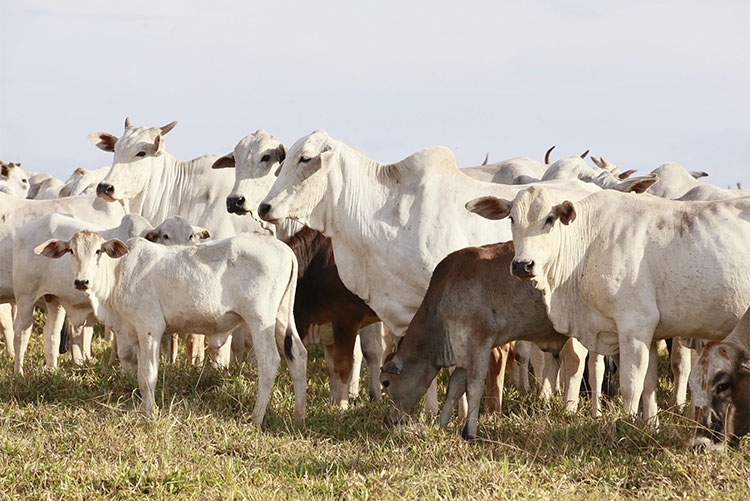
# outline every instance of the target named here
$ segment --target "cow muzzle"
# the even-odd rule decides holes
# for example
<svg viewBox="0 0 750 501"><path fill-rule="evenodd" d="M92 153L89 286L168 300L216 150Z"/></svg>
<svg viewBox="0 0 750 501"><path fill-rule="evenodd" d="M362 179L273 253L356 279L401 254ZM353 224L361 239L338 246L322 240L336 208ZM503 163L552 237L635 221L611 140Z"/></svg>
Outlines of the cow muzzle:
<svg viewBox="0 0 750 501"><path fill-rule="evenodd" d="M231 197L231 196L226 199L227 212L242 215L249 213L244 206L246 201L244 197L240 196L236 197Z"/></svg>
<svg viewBox="0 0 750 501"><path fill-rule="evenodd" d="M103 199L107 201L114 201L114 186L108 183L101 182L97 185L96 192L98 197Z"/></svg>
<svg viewBox="0 0 750 501"><path fill-rule="evenodd" d="M516 260L514 259L511 264L511 271L513 275L522 280L528 280L534 277L534 261L530 260Z"/></svg>
<svg viewBox="0 0 750 501"><path fill-rule="evenodd" d="M74 282L74 287L78 290L79 290L83 291L88 289L89 284L89 280L85 279L83 280L75 279Z"/></svg>

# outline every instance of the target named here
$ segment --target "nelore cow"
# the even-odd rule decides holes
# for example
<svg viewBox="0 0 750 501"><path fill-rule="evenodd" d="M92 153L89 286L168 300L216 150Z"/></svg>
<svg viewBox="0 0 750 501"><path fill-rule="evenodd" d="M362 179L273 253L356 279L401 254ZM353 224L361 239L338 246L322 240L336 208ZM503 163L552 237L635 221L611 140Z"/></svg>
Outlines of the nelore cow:
<svg viewBox="0 0 750 501"><path fill-rule="evenodd" d="M509 225L495 226L464 212L461 207L465 201L487 192L512 197L521 187L489 183L471 178L458 169L453 153L445 147L427 148L393 164L380 163L320 130L298 140L290 149L273 186L258 208L259 216L270 223L291 217L331 238L338 271L345 286L366 302L395 335L402 336L423 300L434 268L447 254L464 247L511 240ZM557 189L563 196L579 199L601 188L576 180L549 182L550 189ZM430 391L426 407L437 412L438 406L434 392Z"/></svg>
<svg viewBox="0 0 750 501"><path fill-rule="evenodd" d="M125 368L137 369L139 385L145 411L151 412L155 405L154 396L158 372L160 340L164 332L189 331L205 333L211 343L224 344L229 332L239 324L245 324L251 334L258 368L258 390L252 418L259 426L263 420L280 359L275 343L284 351L291 376L295 395L294 422L303 423L305 412L306 351L299 337L293 318L293 309L297 276L297 262L292 251L273 237L250 233L194 246L164 247L140 238L129 240L127 245L118 239L105 240L94 232L80 231L69 240L51 240L37 247L38 254L53 258L70 254L74 278L73 286L89 295L98 319L112 325L117 325L118 355Z"/></svg>
<svg viewBox="0 0 750 501"><path fill-rule="evenodd" d="M653 341L678 336L721 340L734 327L750 301L750 198L712 202L681 202L645 195L638 197L608 190L597 193L577 202L565 200L547 188L535 186L522 191L512 200L484 197L467 203L467 208L484 216L496 219L510 218L516 252L510 270L519 278L531 281L543 294L548 313L556 331L577 338L591 350L608 355L619 353L621 389L626 409L635 416L642 395L644 418L656 417L656 349Z"/></svg>
<svg viewBox="0 0 750 501"><path fill-rule="evenodd" d="M690 385L694 417L698 426L690 444L695 448L704 447L710 450L722 450L727 443L731 446L736 446L741 437L750 433L750 307L741 320L723 341L708 343L702 351L690 375Z"/></svg>
<svg viewBox="0 0 750 501"><path fill-rule="evenodd" d="M553 352L559 352L568 338L556 332L547 316L541 294L528 283L516 280L507 272L514 255L513 242L470 247L451 253L438 264L432 276L424 299L398 346L397 351L383 366L379 379L391 398L390 421L397 424L412 412L441 368L456 367L450 377L446 400L440 416L440 426L447 426L459 397L466 391L468 403L468 416L462 435L465 439L475 439L478 415L492 349L518 339L532 341ZM559 365L545 364L546 378L555 380Z"/></svg>
<svg viewBox="0 0 750 501"><path fill-rule="evenodd" d="M0 192L6 193L21 198L26 198L30 187L28 176L20 167L20 165L13 162L7 163L0 161Z"/></svg>

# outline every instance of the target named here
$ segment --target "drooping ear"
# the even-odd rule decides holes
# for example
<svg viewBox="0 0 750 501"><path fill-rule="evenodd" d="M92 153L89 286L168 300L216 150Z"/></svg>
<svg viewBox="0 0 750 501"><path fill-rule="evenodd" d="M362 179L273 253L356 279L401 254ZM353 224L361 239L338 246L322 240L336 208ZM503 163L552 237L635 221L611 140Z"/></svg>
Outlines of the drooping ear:
<svg viewBox="0 0 750 501"><path fill-rule="evenodd" d="M100 149L107 152L114 152L115 144L118 139L118 137L108 133L104 132L95 132L88 135L88 139L96 146Z"/></svg>
<svg viewBox="0 0 750 501"><path fill-rule="evenodd" d="M707 177L709 174L703 171L691 171L690 173L693 178L698 179L702 177Z"/></svg>
<svg viewBox="0 0 750 501"><path fill-rule="evenodd" d="M553 207L552 212L555 217L559 219L562 224L567 225L574 221L576 217L576 212L574 206L572 202L566 200L560 204Z"/></svg>
<svg viewBox="0 0 750 501"><path fill-rule="evenodd" d="M382 372L391 374L400 375L403 368L403 361L397 352L381 369Z"/></svg>
<svg viewBox="0 0 750 501"><path fill-rule="evenodd" d="M210 237L210 233L207 229L199 227L194 227L194 231L193 234L194 240L200 241L209 239Z"/></svg>
<svg viewBox="0 0 750 501"><path fill-rule="evenodd" d="M465 204L465 208L469 211L491 220L498 220L506 218L510 213L512 206L512 202L492 196L486 196L473 199Z"/></svg>
<svg viewBox="0 0 750 501"><path fill-rule="evenodd" d="M105 242L101 244L101 250L105 252L111 258L115 259L123 256L128 253L128 247L121 241L117 239L112 239Z"/></svg>
<svg viewBox="0 0 750 501"><path fill-rule="evenodd" d="M68 242L55 239L50 239L34 248L34 254L56 259L61 257L68 253L70 249Z"/></svg>
<svg viewBox="0 0 750 501"><path fill-rule="evenodd" d="M650 175L636 177L631 179L627 179L622 182L615 185L614 189L627 193L627 192L642 193L660 180L656 174L648 174Z"/></svg>
<svg viewBox="0 0 750 501"><path fill-rule="evenodd" d="M165 135L169 132L177 125L177 121L174 121L164 126L160 127L161 131L161 135Z"/></svg>
<svg viewBox="0 0 750 501"><path fill-rule="evenodd" d="M234 153L233 152L223 156L219 158L213 163L212 168L213 169L232 168L236 166L235 161Z"/></svg>

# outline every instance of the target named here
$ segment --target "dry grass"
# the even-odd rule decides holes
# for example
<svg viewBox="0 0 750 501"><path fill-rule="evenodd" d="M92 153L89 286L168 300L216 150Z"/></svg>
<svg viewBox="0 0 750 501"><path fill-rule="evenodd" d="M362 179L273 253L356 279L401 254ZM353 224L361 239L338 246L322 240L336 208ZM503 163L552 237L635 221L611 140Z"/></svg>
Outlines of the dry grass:
<svg viewBox="0 0 750 501"><path fill-rule="evenodd" d="M285 369L280 373L263 429L251 425L255 372L249 365L224 372L181 364L162 366L157 394L162 409L155 418L137 412L139 402L134 379L101 363L75 369L65 354L59 371L42 370L41 339L34 337L25 378L15 377L5 356L0 361L0 496L4 498L61 499L133 498L226 499L308 499L423 498L462 499L560 498L564 499L671 498L750 499L750 440L745 439L738 450L720 454L696 454L686 448L691 424L674 410L663 411L659 431L644 429L610 408L601 419L588 418L586 402L577 415L567 415L558 401L546 404L512 391L506 393L506 415L480 417L479 439L472 445L461 440L457 422L444 431L432 426L432 420L422 415L403 428L384 426L386 403L359 400L345 413L328 406L321 350L312 349L309 365L308 414L305 430L291 425L292 387ZM664 375L659 396L662 409L668 400L669 382ZM95 347L100 360L105 360L109 348L97 339Z"/></svg>

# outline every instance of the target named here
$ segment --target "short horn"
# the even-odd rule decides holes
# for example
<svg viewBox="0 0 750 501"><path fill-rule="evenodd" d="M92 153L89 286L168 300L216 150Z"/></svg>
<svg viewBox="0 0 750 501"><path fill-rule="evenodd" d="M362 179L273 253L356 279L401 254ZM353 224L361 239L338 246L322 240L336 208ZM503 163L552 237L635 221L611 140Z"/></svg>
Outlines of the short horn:
<svg viewBox="0 0 750 501"><path fill-rule="evenodd" d="M174 121L160 128L161 132L161 135L164 135L171 131L176 125L178 121Z"/></svg>
<svg viewBox="0 0 750 501"><path fill-rule="evenodd" d="M125 122L125 128L127 128L131 126L131 121L129 117L126 117Z"/></svg>
<svg viewBox="0 0 750 501"><path fill-rule="evenodd" d="M551 146L547 151L545 155L545 164L550 164L550 155L555 146Z"/></svg>
<svg viewBox="0 0 750 501"><path fill-rule="evenodd" d="M585 159L585 157L589 154L590 150L587 149L584 153L579 156L583 159Z"/></svg>

